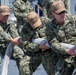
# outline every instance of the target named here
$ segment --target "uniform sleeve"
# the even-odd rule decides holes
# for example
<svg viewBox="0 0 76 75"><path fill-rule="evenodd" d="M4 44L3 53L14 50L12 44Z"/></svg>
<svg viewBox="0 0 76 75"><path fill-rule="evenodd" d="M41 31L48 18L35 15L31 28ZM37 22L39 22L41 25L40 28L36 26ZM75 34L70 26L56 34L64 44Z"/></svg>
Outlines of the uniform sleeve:
<svg viewBox="0 0 76 75"><path fill-rule="evenodd" d="M46 33L47 39L50 46L50 47L54 52L59 53L63 55L66 54L65 49L63 46L61 46L60 42L56 39L55 34L54 34L52 29L49 29L51 28L47 26L45 33Z"/></svg>
<svg viewBox="0 0 76 75"><path fill-rule="evenodd" d="M29 41L23 41L23 48L31 52L39 52L40 51L39 47L40 46L36 44Z"/></svg>
<svg viewBox="0 0 76 75"><path fill-rule="evenodd" d="M15 23L11 22L10 25L9 32L12 38L13 37L14 38L19 37L19 35L15 26Z"/></svg>
<svg viewBox="0 0 76 75"><path fill-rule="evenodd" d="M11 38L11 36L5 32L1 26L0 27L0 41L9 41L9 38Z"/></svg>
<svg viewBox="0 0 76 75"><path fill-rule="evenodd" d="M44 25L48 25L46 24L50 23L51 19L50 19L46 17L42 17L40 18L43 24Z"/></svg>

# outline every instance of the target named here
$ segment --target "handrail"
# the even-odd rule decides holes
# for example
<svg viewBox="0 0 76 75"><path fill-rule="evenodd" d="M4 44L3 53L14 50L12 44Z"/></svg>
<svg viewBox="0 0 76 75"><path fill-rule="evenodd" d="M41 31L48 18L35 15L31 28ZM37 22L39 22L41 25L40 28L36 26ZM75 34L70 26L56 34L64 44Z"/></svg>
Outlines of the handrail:
<svg viewBox="0 0 76 75"><path fill-rule="evenodd" d="M37 9L38 13L38 17L40 13L39 12L39 5L37 3L33 2L32 3L34 6L33 10L34 8L34 12L36 9L35 8L36 4L38 7L38 11Z"/></svg>

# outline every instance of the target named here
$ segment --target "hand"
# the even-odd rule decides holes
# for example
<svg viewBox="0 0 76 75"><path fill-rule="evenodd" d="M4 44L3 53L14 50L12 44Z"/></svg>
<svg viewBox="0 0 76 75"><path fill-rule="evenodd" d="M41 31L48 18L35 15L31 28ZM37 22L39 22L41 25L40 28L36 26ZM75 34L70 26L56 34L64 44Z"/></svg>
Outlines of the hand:
<svg viewBox="0 0 76 75"><path fill-rule="evenodd" d="M74 50L76 50L75 46L74 48L68 49L66 51L67 54L71 55L76 56L76 51Z"/></svg>
<svg viewBox="0 0 76 75"><path fill-rule="evenodd" d="M20 37L18 37L14 39L15 46L16 45L22 44L22 41Z"/></svg>
<svg viewBox="0 0 76 75"><path fill-rule="evenodd" d="M15 38L14 39L12 38L8 39L11 40L9 41L15 44L16 45L18 45L22 43L23 42L18 41L20 40L20 37Z"/></svg>
<svg viewBox="0 0 76 75"><path fill-rule="evenodd" d="M46 42L42 44L38 47L43 51L44 51L50 48L45 45L46 43Z"/></svg>

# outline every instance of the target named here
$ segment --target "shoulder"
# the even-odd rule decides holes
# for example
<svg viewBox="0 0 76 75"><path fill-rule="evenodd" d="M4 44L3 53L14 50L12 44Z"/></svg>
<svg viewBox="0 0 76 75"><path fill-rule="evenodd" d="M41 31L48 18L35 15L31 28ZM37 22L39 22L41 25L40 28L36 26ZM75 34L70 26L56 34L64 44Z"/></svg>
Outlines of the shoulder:
<svg viewBox="0 0 76 75"><path fill-rule="evenodd" d="M26 3L31 5L31 4L28 0Z"/></svg>
<svg viewBox="0 0 76 75"><path fill-rule="evenodd" d="M45 24L47 24L52 20L46 17L42 17L40 18L42 23Z"/></svg>
<svg viewBox="0 0 76 75"><path fill-rule="evenodd" d="M15 24L14 21L10 20L8 20L7 23L8 24L13 25L11 24Z"/></svg>
<svg viewBox="0 0 76 75"><path fill-rule="evenodd" d="M14 7L18 7L22 4L21 1L22 0L16 0L15 4L14 2Z"/></svg>
<svg viewBox="0 0 76 75"><path fill-rule="evenodd" d="M66 17L67 19L65 20L68 20L73 23L76 22L76 15L71 15L67 14Z"/></svg>
<svg viewBox="0 0 76 75"><path fill-rule="evenodd" d="M16 28L16 23L14 21L10 20L10 22L8 19L7 24L10 28Z"/></svg>
<svg viewBox="0 0 76 75"><path fill-rule="evenodd" d="M23 28L27 28L26 29L30 28L30 26L28 22L26 21L24 24Z"/></svg>
<svg viewBox="0 0 76 75"><path fill-rule="evenodd" d="M28 22L26 22L23 27L22 29L22 33L28 34L31 27L30 26Z"/></svg>
<svg viewBox="0 0 76 75"><path fill-rule="evenodd" d="M73 15L67 14L65 15L69 18L76 18L76 15Z"/></svg>
<svg viewBox="0 0 76 75"><path fill-rule="evenodd" d="M48 28L54 28L52 27L56 25L56 23L54 19L51 19L49 23L47 25Z"/></svg>

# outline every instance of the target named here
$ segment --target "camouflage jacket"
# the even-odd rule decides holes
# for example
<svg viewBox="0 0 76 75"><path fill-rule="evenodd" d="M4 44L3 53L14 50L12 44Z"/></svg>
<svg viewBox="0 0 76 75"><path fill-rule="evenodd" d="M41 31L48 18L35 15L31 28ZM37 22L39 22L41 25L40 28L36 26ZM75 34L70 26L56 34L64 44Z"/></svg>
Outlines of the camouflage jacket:
<svg viewBox="0 0 76 75"><path fill-rule="evenodd" d="M15 26L13 22L10 24L0 22L0 46L6 47L5 46L8 42L9 44L9 38L12 37L14 38L19 36L16 30Z"/></svg>
<svg viewBox="0 0 76 75"><path fill-rule="evenodd" d="M76 17L74 16L67 15L66 18L66 19L63 25L58 25L60 24L56 22L54 18L47 26L46 29L47 40L48 39L51 49L58 53L65 54L67 54L65 52L65 48L63 46L62 47L60 43L62 42L65 43L76 45Z"/></svg>
<svg viewBox="0 0 76 75"><path fill-rule="evenodd" d="M23 42L24 47L22 48L26 48L25 49L30 51L31 52L35 52L39 51L39 45L38 45L34 43L32 43L32 39L41 38L46 38L45 32L46 24L51 20L47 18L41 18L42 24L41 26L35 29L34 29L30 26L28 22L26 23L25 24L22 30L22 34Z"/></svg>
<svg viewBox="0 0 76 75"><path fill-rule="evenodd" d="M26 15L33 10L32 6L31 6L30 2L27 1L25 4L25 2L21 0L17 0L14 4L14 8L12 9L14 9L14 13L17 19L18 23L20 23L24 24L25 21L24 18L26 19Z"/></svg>

